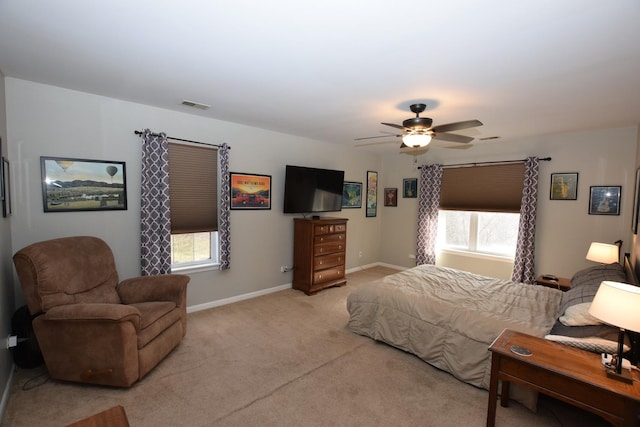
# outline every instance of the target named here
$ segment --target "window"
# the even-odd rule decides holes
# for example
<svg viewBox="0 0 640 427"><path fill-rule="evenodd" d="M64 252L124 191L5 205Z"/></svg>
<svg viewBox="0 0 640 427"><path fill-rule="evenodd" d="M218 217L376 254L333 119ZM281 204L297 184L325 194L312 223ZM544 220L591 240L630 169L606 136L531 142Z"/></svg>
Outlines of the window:
<svg viewBox="0 0 640 427"><path fill-rule="evenodd" d="M218 193L217 160L217 149L189 144L173 143L169 143L169 181L171 224L171 265L173 271L202 267L207 267L218 263L217 200Z"/></svg>
<svg viewBox="0 0 640 427"><path fill-rule="evenodd" d="M520 213L444 210L439 210L437 246L440 249L450 249L509 257L514 258L519 226Z"/></svg>

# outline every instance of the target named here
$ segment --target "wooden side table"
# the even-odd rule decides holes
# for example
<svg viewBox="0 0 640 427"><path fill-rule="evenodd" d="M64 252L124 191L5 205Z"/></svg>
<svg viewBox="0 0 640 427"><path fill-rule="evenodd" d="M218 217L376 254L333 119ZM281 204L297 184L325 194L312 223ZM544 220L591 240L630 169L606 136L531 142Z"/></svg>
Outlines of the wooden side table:
<svg viewBox="0 0 640 427"><path fill-rule="evenodd" d="M555 280L546 279L541 275L536 278L536 284L539 285L553 288L565 291L569 290L571 287L571 282L569 278L559 277Z"/></svg>
<svg viewBox="0 0 640 427"><path fill-rule="evenodd" d="M599 355L525 334L505 329L489 348L492 353L492 360L487 421L487 426L495 426L496 407L498 392L498 380L502 381L501 407L508 406L510 382L515 382L600 416L615 426L637 426L640 406L640 375L635 371L631 372L634 380L631 384L608 378ZM526 348L532 353L527 356L515 354L516 347Z"/></svg>

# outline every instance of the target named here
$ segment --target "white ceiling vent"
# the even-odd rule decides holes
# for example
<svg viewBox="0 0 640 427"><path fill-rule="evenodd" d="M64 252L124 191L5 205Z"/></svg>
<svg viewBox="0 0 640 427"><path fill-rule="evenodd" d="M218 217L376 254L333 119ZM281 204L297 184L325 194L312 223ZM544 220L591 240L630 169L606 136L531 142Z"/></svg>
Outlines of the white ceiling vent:
<svg viewBox="0 0 640 427"><path fill-rule="evenodd" d="M199 109L203 110L207 110L212 106L187 100L183 100L180 105L182 105Z"/></svg>

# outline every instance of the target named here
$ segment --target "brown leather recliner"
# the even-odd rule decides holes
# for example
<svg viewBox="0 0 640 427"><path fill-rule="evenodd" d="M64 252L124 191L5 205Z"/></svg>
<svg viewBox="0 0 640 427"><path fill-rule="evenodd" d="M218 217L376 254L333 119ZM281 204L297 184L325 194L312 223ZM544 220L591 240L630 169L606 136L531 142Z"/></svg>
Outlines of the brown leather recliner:
<svg viewBox="0 0 640 427"><path fill-rule="evenodd" d="M176 274L130 278L119 282L112 251L104 241L96 237L81 236L56 239L32 244L17 252L13 259L33 321L33 328L51 378L62 380L113 386L128 387L143 377L177 346L186 333L186 287L190 277Z"/></svg>

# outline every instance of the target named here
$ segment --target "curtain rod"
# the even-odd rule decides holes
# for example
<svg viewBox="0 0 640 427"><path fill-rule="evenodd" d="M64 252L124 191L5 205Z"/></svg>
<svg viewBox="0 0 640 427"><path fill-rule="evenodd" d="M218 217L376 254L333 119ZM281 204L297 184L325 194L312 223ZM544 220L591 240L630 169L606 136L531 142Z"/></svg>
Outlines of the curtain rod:
<svg viewBox="0 0 640 427"><path fill-rule="evenodd" d="M506 164L517 163L521 163L526 161L528 159L524 159L520 160L497 161L481 162L476 162L464 163L445 165L441 166L444 168L454 167L467 166L490 165L488 164L495 165ZM550 156L545 158L538 158L539 161L551 161L552 159ZM422 169L422 166L419 166L418 169Z"/></svg>
<svg viewBox="0 0 640 427"><path fill-rule="evenodd" d="M216 147L220 147L220 145L190 140L167 136L167 139L169 139L177 141L187 142L197 144L211 146ZM139 136L140 136L144 133L141 131L135 130L134 133ZM158 136L160 135L156 133L152 133L153 136Z"/></svg>

